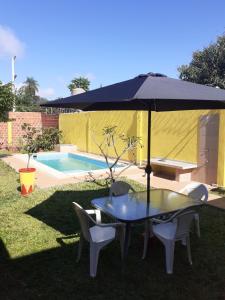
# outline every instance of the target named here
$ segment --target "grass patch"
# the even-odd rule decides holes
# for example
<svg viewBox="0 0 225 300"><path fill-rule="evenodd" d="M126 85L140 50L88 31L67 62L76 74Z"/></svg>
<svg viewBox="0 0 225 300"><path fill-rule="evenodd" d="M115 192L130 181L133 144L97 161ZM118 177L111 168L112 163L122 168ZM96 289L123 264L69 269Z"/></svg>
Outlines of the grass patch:
<svg viewBox="0 0 225 300"><path fill-rule="evenodd" d="M142 229L139 225L132 233L132 239L126 264L122 267L120 257L120 250L118 242L113 242L101 252L98 269L98 274L96 279L89 278L89 259L88 244L78 265L75 261L78 246L79 232L79 225L71 207L71 202L76 201L86 208L91 207L90 202L93 198L99 197L107 194L109 190L92 183L73 184L62 187L42 190L37 190L28 198L21 197L17 189L19 187L18 176L12 169L0 161L0 238L0 264L1 268L0 299L92 299L167 299L221 299L225 299L225 213L216 209L208 207L202 208L200 212L202 238L198 239L194 233L191 237L191 242L193 266L189 266L185 249L180 244L176 244L174 271L174 275L166 275L165 270L164 250L160 242L151 241L148 257L145 261L141 260L143 245ZM136 190L142 190L143 186L131 182Z"/></svg>

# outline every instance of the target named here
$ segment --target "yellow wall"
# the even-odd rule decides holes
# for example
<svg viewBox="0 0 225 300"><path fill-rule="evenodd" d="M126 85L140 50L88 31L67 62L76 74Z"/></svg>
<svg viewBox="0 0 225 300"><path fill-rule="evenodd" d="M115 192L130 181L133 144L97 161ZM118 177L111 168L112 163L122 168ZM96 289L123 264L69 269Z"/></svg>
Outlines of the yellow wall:
<svg viewBox="0 0 225 300"><path fill-rule="evenodd" d="M225 186L225 111L220 111L220 115L219 132L219 140L218 159L218 164L217 177L217 181L218 185L223 186Z"/></svg>
<svg viewBox="0 0 225 300"><path fill-rule="evenodd" d="M87 129L89 114L87 113L82 113L78 114L61 114L59 118L59 129L63 131L62 143L68 144L74 144L78 146L79 150L84 151L88 151L87 146L88 142L87 135Z"/></svg>
<svg viewBox="0 0 225 300"><path fill-rule="evenodd" d="M225 122L225 112L219 111L198 110L196 111L185 111L152 113L151 148L151 157L162 157L189 162L197 163L198 139L198 124L200 116L210 113L220 113L220 118L219 147L218 184L225 186L225 138L224 134ZM137 161L141 161L146 159L147 145L147 112L127 111L122 111L106 112L83 112L71 114L61 114L59 120L59 127L63 132L63 143L69 143L76 144L79 150L99 154L99 151L93 139L99 143L102 139L102 129L108 125L112 126L117 124L118 133L124 133L130 136L134 135L142 137L143 148L138 150L136 154ZM130 159L130 154L126 154L123 158ZM108 155L113 156L112 150ZM121 151L122 145L118 144Z"/></svg>
<svg viewBox="0 0 225 300"><path fill-rule="evenodd" d="M62 143L71 143L77 145L79 150L99 154L99 150L95 143L101 143L102 139L102 129L106 126L117 125L117 131L120 135L124 133L130 136L137 135L137 125L136 127L137 119L136 121L137 111L124 111L122 115L120 111L111 113L107 112L96 112L86 113L84 112L72 114L61 114L59 118L59 127L63 132L63 136ZM117 144L120 151L123 149L122 142L119 140ZM130 154L123 155L123 159L129 159ZM114 152L112 150L109 152L109 156L114 156Z"/></svg>
<svg viewBox="0 0 225 300"><path fill-rule="evenodd" d="M198 128L199 116L207 114L211 111L195 110L197 111L183 111L171 112L153 113L152 128L152 143L151 148L153 157L162 157L189 162L197 163L198 135ZM147 121L145 117L146 123L143 127L146 128L147 124Z"/></svg>
<svg viewBox="0 0 225 300"><path fill-rule="evenodd" d="M8 145L10 145L11 147L12 143L12 121L8 121L7 123L8 135Z"/></svg>

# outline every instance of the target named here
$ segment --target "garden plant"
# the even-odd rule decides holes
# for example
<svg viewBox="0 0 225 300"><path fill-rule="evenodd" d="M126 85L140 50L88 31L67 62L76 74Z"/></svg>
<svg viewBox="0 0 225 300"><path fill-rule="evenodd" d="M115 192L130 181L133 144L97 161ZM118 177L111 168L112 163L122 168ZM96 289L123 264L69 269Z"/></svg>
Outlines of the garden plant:
<svg viewBox="0 0 225 300"><path fill-rule="evenodd" d="M107 165L108 170L107 174L106 183L110 184L116 180L125 170L136 163L136 159L135 152L138 147L143 147L141 141L141 137L133 136L127 136L124 134L119 134L117 131L117 126L107 126L102 129L102 140L100 143L96 141L94 133L92 133L92 138L96 145L99 149L101 154L105 160ZM116 173L116 169L117 165L126 153L130 153L130 160L127 164L125 168L123 168L121 172ZM122 148L118 146L122 144ZM93 174L90 175L94 178Z"/></svg>

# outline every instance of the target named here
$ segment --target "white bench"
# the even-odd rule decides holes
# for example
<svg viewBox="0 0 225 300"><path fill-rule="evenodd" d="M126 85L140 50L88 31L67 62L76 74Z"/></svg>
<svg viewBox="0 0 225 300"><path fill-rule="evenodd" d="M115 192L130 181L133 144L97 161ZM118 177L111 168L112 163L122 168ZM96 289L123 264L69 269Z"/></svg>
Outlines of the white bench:
<svg viewBox="0 0 225 300"><path fill-rule="evenodd" d="M193 170L197 168L197 164L174 160L159 158L152 158L151 161L151 165L153 166L155 165L162 166L176 170L175 171L175 180L180 182L191 181L191 174Z"/></svg>

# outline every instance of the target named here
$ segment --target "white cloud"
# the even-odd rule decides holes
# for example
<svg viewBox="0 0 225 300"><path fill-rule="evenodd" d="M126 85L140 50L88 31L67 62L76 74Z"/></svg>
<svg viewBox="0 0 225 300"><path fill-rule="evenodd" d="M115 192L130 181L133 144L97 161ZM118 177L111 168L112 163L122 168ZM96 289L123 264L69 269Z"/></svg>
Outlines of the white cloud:
<svg viewBox="0 0 225 300"><path fill-rule="evenodd" d="M39 90L38 95L45 98L51 97L55 95L55 90L53 88L49 87L47 88L39 88Z"/></svg>
<svg viewBox="0 0 225 300"><path fill-rule="evenodd" d="M15 55L19 57L23 56L25 49L25 44L21 41L18 38L10 28L0 25L0 57L15 56Z"/></svg>

